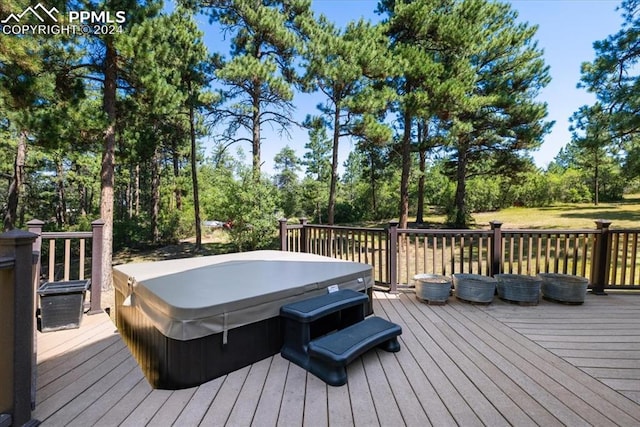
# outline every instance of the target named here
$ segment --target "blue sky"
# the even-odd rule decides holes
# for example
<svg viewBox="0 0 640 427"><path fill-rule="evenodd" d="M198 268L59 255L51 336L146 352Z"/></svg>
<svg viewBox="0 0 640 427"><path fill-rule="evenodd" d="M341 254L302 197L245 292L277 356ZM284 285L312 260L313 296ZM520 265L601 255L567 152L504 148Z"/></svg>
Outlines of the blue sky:
<svg viewBox="0 0 640 427"><path fill-rule="evenodd" d="M620 28L622 20L616 8L620 1L604 0L512 0L511 5L519 12L520 21L539 26L536 38L539 47L543 49L545 61L550 67L551 83L541 92L539 100L548 103L548 120L556 121L552 131L546 138L540 150L532 153L536 164L545 168L570 139L569 118L580 106L594 103L594 96L575 86L580 80L580 64L594 59L593 43L617 32ZM312 0L314 10L325 15L339 26L362 17L376 21L380 18L374 13L378 0ZM263 172L272 173L274 155L286 145L292 147L301 159L304 153L304 146L308 139L306 130L291 129L291 139L265 128L262 148ZM205 18L200 18L202 28L205 33L205 40L211 52L219 51L221 45L225 45L217 29L207 23ZM297 108L296 119L302 121L307 114L318 114L315 105L318 101L305 96L298 96L293 100ZM344 162L353 145L348 139L341 140L340 163ZM250 160L250 146L242 146L246 156Z"/></svg>

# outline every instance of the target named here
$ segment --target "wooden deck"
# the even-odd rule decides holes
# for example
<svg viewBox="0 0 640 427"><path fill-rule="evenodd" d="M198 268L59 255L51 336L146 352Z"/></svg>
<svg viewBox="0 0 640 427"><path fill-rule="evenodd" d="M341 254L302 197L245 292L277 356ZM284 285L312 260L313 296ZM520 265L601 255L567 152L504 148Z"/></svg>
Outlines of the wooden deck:
<svg viewBox="0 0 640 427"><path fill-rule="evenodd" d="M544 301L534 307L522 307L497 300L487 306L466 304L451 298L445 306L431 306L418 302L411 291L397 295L375 293L375 313L402 325L401 351L393 354L375 350L350 365L348 385L333 388L277 355L195 388L176 391L152 390L107 315L85 316L81 329L38 334L38 375L37 406L32 417L50 426L124 425L231 426L360 425L364 426L437 425L545 425L640 425L640 295L588 296L583 306L561 305Z"/></svg>

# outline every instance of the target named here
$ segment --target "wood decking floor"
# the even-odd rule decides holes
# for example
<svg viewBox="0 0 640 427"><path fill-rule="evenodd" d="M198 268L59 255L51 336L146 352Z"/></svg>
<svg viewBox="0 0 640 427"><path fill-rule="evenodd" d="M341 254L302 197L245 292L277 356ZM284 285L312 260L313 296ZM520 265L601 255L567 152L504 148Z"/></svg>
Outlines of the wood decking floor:
<svg viewBox="0 0 640 427"><path fill-rule="evenodd" d="M584 305L572 306L543 301L537 306L524 307L497 300L486 306L468 304L451 297L446 305L430 306L417 301L411 291L393 295L376 292L373 299L376 314L402 325L401 352L391 353L375 350L352 363L348 368L349 382L343 387L331 387L277 355L194 388L176 391L152 390L107 315L85 316L80 329L38 334L37 405L32 417L49 426L129 425L224 426L295 426L354 425L369 426L434 425L489 426L564 425L640 425L640 295L613 294L603 297L588 295Z"/></svg>

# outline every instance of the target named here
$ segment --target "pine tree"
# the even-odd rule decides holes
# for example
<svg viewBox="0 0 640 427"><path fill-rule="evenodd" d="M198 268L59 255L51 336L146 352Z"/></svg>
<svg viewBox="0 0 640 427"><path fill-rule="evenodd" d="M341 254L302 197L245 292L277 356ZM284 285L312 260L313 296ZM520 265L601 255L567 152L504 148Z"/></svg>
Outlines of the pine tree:
<svg viewBox="0 0 640 427"><path fill-rule="evenodd" d="M299 208L299 186L297 173L300 171L300 161L297 157L294 150L288 146L284 146L276 155L274 159L274 168L277 173L275 177L275 184L281 195L283 211L286 218L296 214Z"/></svg>
<svg viewBox="0 0 640 427"><path fill-rule="evenodd" d="M449 214L451 223L458 227L465 227L470 219L466 201L466 179L477 171L472 168L480 164L482 171L493 169L493 173L501 173L505 170L520 167L520 153L538 146L551 125L543 121L547 106L534 100L539 90L549 82L548 68L544 65L542 54L533 40L537 28L516 22L517 14L508 5L484 0L451 0L429 1L419 0L414 1L386 1L381 3L381 9L389 14L388 25L394 51L401 71L393 83L400 97L398 108L401 115L403 132L401 140L402 165L400 220L401 226L406 226L408 211L408 183L411 160L411 146L416 118L427 119L435 117L446 131L454 177L457 184L453 211Z"/></svg>
<svg viewBox="0 0 640 427"><path fill-rule="evenodd" d="M620 7L624 21L619 31L603 40L594 42L595 60L583 63L581 69L582 76L579 86L595 94L607 118L611 136L621 147L623 170L629 181L640 176L640 114L640 95L639 97L640 77L638 70L638 63L640 59L640 0L623 0Z"/></svg>
<svg viewBox="0 0 640 427"><path fill-rule="evenodd" d="M511 173L525 167L527 160L521 153L537 148L553 123L543 121L547 114L547 105L535 100L540 90L550 82L548 67L544 63L543 54L533 39L538 27L517 23L517 13L509 5L481 0L469 0L460 3L457 13L457 26L466 29L456 41L458 49L447 54L444 61L452 64L451 70L461 69L473 77L462 86L459 96L447 112L451 122L452 144L452 159L455 165L456 194L454 212L450 213L450 222L457 227L467 226L470 216L466 203L466 179L478 173L502 174ZM455 79L455 75L450 75L448 80Z"/></svg>
<svg viewBox="0 0 640 427"><path fill-rule="evenodd" d="M390 41L390 48L397 66L394 78L387 80L398 96L394 110L398 113L402 134L399 139L401 164L401 173L399 211L399 226L406 229L408 223L409 203L409 186L412 145L414 134L413 130L418 117L430 117L433 113L436 94L439 89L439 79L443 66L435 59L444 53L447 47L439 38L450 19L448 14L454 1L400 1L389 0L380 2L378 11L389 15L385 22ZM456 28L448 28L450 32Z"/></svg>
<svg viewBox="0 0 640 427"><path fill-rule="evenodd" d="M253 176L256 181L260 179L262 133L262 129L267 123L284 132L294 123L291 114L293 110L293 85L295 78L292 61L299 48L300 42L294 22L297 17L308 12L310 7L310 0L206 0L197 3L224 31L232 34L231 45L231 59L219 61L216 75L225 87L223 91L225 106L219 109L218 117L227 123L226 137L233 142L247 140L251 143ZM242 129L249 133L250 137L246 138L237 132Z"/></svg>
<svg viewBox="0 0 640 427"><path fill-rule="evenodd" d="M303 125L308 129L309 140L305 145L306 152L305 152L302 163L306 168L306 175L320 182L328 182L330 176L332 147L331 142L327 135L325 121L320 117L316 117L308 116Z"/></svg>
<svg viewBox="0 0 640 427"><path fill-rule="evenodd" d="M318 107L323 115L323 120L333 132L332 140L331 172L329 189L328 224L333 225L335 214L339 143L343 137L374 132L380 132L380 128L386 128L382 123L367 119L386 107L386 102L391 94L372 90L373 80L385 78L390 72L391 64L386 55L387 40L383 35L381 29L362 20L349 23L343 31L339 30L322 15L317 21L309 18L301 21L302 32L305 36L306 43L303 57L305 61L307 89L318 90L326 97L326 102Z"/></svg>
<svg viewBox="0 0 640 427"><path fill-rule="evenodd" d="M133 30L132 35L125 46L134 83L135 97L140 105L138 114L144 115L144 122L154 124L150 130L156 137L150 144L163 145L166 151L171 151L175 179L179 180L181 147L188 146L194 204L194 220L196 235L196 251L201 248L202 237L197 169L197 160L198 114L204 107L215 104L217 98L205 88L211 78L212 71L209 66L209 56L202 40L203 33L198 28L190 13L179 7L174 13L147 20ZM159 239L158 221L159 207L154 205L160 201L158 195L159 188L155 188L152 220L153 234L155 240ZM177 198L181 191L176 184L175 194Z"/></svg>

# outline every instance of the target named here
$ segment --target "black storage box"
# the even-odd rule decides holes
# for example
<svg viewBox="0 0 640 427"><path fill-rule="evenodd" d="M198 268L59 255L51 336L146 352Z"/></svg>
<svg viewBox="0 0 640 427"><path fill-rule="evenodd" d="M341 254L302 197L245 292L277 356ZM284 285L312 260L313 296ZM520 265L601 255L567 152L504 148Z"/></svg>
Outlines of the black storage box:
<svg viewBox="0 0 640 427"><path fill-rule="evenodd" d="M40 297L41 332L46 332L66 329L79 328L83 313L83 309L85 296L90 284L90 280L75 280L71 281L45 282L37 291Z"/></svg>

